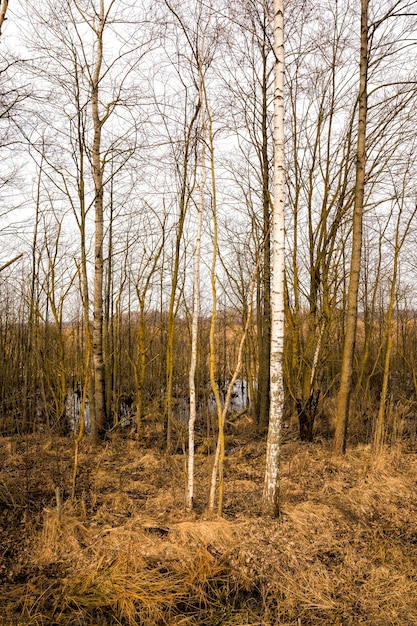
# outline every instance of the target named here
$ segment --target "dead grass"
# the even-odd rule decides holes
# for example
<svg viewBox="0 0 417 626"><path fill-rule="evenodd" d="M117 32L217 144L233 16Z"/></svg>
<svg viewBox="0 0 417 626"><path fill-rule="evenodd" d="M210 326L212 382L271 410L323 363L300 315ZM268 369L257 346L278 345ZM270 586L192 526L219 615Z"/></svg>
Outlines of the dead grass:
<svg viewBox="0 0 417 626"><path fill-rule="evenodd" d="M367 446L352 448L343 459L334 461L325 442L304 445L289 440L282 449L282 516L277 520L259 518L265 443L238 439L235 433L226 460L225 518L208 518L204 512L211 459L207 454L196 454L196 513L187 517L184 511L184 455L166 458L160 451L142 448L138 442L116 438L97 452L85 443L80 456L80 472L76 501L70 502L71 446L67 439L45 440L39 437L0 440L0 453L4 461L0 477L0 506L2 510L0 542L0 622L1 626L22 625L172 625L357 626L410 626L417 623L417 457L395 448L373 459ZM59 486L64 494L62 510L58 516L54 487Z"/></svg>

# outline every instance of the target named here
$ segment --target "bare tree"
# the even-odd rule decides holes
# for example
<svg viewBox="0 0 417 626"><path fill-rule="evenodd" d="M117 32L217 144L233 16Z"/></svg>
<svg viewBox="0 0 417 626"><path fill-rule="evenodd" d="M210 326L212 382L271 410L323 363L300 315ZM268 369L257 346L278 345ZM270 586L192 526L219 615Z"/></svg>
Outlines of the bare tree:
<svg viewBox="0 0 417 626"><path fill-rule="evenodd" d="M33 43L49 68L48 77L44 76L42 108L38 107L38 123L30 134L29 141L40 150L46 145L45 161L48 166L47 174L57 193L72 209L74 218L80 234L80 270L86 334L90 332L89 320L92 307L93 317L91 341L92 366L89 400L92 417L92 433L95 440L103 436L107 426L106 379L104 329L104 280L106 263L109 270L107 276L111 278L111 264L114 258L113 243L113 223L106 241L107 228L110 220L115 221L117 216L114 199L118 196L117 206L122 207L127 193L115 193L126 185L121 173L136 150L139 124L138 97L134 84L137 79L136 68L151 48L148 31L131 33L133 28L124 17L124 7L113 1L98 0L92 3L51 3L46 0L43 7L30 6L32 19L38 19L39 29L50 44L45 47L41 38ZM47 142L40 147L38 137L44 124ZM91 297L90 262L91 253L93 257L93 293ZM31 69L34 74L43 73L37 64ZM140 21L140 16L135 14L135 21ZM90 248L91 239L95 244Z"/></svg>
<svg viewBox="0 0 417 626"><path fill-rule="evenodd" d="M271 333L271 366L270 391L271 395L263 499L262 505L265 514L275 516L279 514L280 462L280 443L284 404L283 358L284 354L284 266L285 236L284 223L285 189L284 121L284 8L282 0L274 0L274 22L273 26L274 38L275 69L274 88L274 201L272 223L272 256Z"/></svg>
<svg viewBox="0 0 417 626"><path fill-rule="evenodd" d="M271 279L271 209L272 139L272 106L273 60L270 22L272 13L272 4L269 0L261 3L250 1L229 3L230 18L236 25L238 36L229 40L229 52L232 62L228 65L227 72L223 77L227 85L226 99L230 101L230 125L238 139L241 156L247 163L247 172L243 173L236 168L236 157L233 153L231 167L237 177L242 177L236 183L245 187L246 203L255 237L254 242L256 249L254 256L258 258L258 249L262 251L263 258L258 276L256 307L257 351L256 391L253 396L253 416L260 431L265 431L268 425L269 411L271 306L270 301Z"/></svg>
<svg viewBox="0 0 417 626"><path fill-rule="evenodd" d="M191 511L193 507L194 491L194 465L195 443L195 426L197 415L196 378L199 322L200 310L200 279L201 245L203 220L205 187L207 179L206 146L207 135L203 67L201 61L197 65L199 98L201 105L200 111L201 121L201 179L198 184L197 219L196 245L194 255L193 300L191 337L191 355L189 373L190 411L188 430L188 456L186 502L187 509ZM199 49L200 57L204 58L204 49ZM204 45L204 36L200 48Z"/></svg>
<svg viewBox="0 0 417 626"><path fill-rule="evenodd" d="M82 16L94 33L96 40L96 56L90 77L91 95L91 110L93 125L93 139L91 147L91 158L93 173L94 189L95 229L94 262L93 330L93 337L92 350L94 369L94 385L95 419L93 435L96 439L103 436L107 424L106 405L105 378L103 331L103 290L104 268L103 262L104 232L104 168L102 150L102 128L110 115L113 108L113 103L108 103L102 113L100 109L100 82L102 78L104 29L114 2L113 0L105 9L104 0L100 0L99 9L94 11L95 15L89 17L83 11L79 9Z"/></svg>
<svg viewBox="0 0 417 626"><path fill-rule="evenodd" d="M332 384L331 365L338 357L337 342L333 341L340 303L345 270L343 258L346 235L346 215L352 204L352 128L355 106L351 104L352 72L347 62L351 51L345 35L352 23L345 5L329 5L319 8L308 2L293 5L287 13L288 34L287 43L288 62L286 70L288 94L287 120L289 129L287 147L287 187L290 210L287 225L288 260L286 267L286 318L289 330L286 353L286 386L298 417L301 439L311 440L320 395L327 395ZM342 63L346 68L339 72Z"/></svg>
<svg viewBox="0 0 417 626"><path fill-rule="evenodd" d="M201 104L196 83L187 84L185 75L190 70L192 75L196 43L193 34L189 32L183 13L178 6L165 1L169 19L162 18L175 31L174 39L179 35L185 38L187 67L185 72L182 56L168 46L166 53L171 58L175 77L178 81L176 85L177 92L175 96L176 104L174 108L178 109L178 100L183 105L180 109L181 120L176 129L173 123L173 116L168 96L163 106L159 106L163 126L167 134L167 141L174 164L174 176L177 186L173 206L177 206L176 222L173 227L174 234L173 255L170 267L170 288L167 315L166 336L164 418L167 451L171 450L173 429L173 401L175 324L176 318L183 291L183 285L180 280L184 261L184 233L189 210L196 184L196 162L197 130ZM187 59L189 54L192 60Z"/></svg>
<svg viewBox="0 0 417 626"><path fill-rule="evenodd" d="M345 452L347 432L350 395L358 309L359 277L361 264L363 212L365 181L367 110L368 46L368 0L361 0L360 66L358 127L357 142L356 175L353 221L352 248L349 275L348 302L340 385L337 408L336 429L334 438L333 449L334 454L339 455Z"/></svg>
<svg viewBox="0 0 417 626"><path fill-rule="evenodd" d="M362 254L362 239L364 206L371 203L370 195L365 196L365 185L369 187L369 195L376 189L377 182L383 179L382 173L390 162L398 153L404 134L397 125L407 124L407 119L402 113L409 105L414 97L413 80L403 79L400 68L396 69L397 74L388 72L393 63L392 57L402 58L411 45L410 37L407 33L413 26L407 22L396 39L383 37L385 27L392 33L391 21L408 14L409 3L398 0L384 7L382 14L373 16L369 25L367 0L361 0L361 21L357 139L352 236L345 332L336 418L336 427L332 452L336 455L344 454L346 447L350 398L352 390L352 379L358 312L359 283ZM372 80L378 84L370 91L373 97L381 91L382 97L378 104L373 104L373 113L372 120L368 120L368 83L370 70L372 70ZM382 31L382 38L378 41L377 34ZM394 135L392 131L396 126L399 132ZM378 109L383 119L379 119L377 113Z"/></svg>
<svg viewBox="0 0 417 626"><path fill-rule="evenodd" d="M392 273L390 289L387 308L385 315L385 327L383 340L385 351L382 379L382 385L376 422L373 441L373 448L376 453L380 452L385 442L386 434L386 421L387 401L389 390L389 381L391 370L391 362L394 340L394 330L393 326L394 310L397 298L398 283L400 264L400 254L417 212L417 205L414 198L414 207L405 217L404 214L407 209L407 195L406 191L407 181L410 173L407 167L402 183L396 191L394 202L397 210L397 214L395 222L393 242L393 250ZM393 181L394 189L399 186Z"/></svg>

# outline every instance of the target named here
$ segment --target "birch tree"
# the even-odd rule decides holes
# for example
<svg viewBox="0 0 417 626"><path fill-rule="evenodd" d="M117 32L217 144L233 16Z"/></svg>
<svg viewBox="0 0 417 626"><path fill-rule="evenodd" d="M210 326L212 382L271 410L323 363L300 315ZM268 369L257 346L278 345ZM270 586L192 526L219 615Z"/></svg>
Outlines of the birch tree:
<svg viewBox="0 0 417 626"><path fill-rule="evenodd" d="M207 178L206 155L206 128L205 97L203 91L203 69L200 61L198 65L198 86L199 92L201 124L201 179L198 185L196 245L194 255L193 294L193 302L191 336L191 354L189 374L190 411L188 429L188 454L187 477L186 506L189 511L193 509L194 487L194 467L195 425L197 414L196 389L196 380L197 356L200 307L200 271L201 245L204 205L204 195ZM204 59L204 49L200 52Z"/></svg>
<svg viewBox="0 0 417 626"><path fill-rule="evenodd" d="M93 140L91 150L91 156L94 185L95 233L94 258L93 335L94 394L96 419L94 437L101 437L106 425L105 370L103 352L103 284L104 274L103 257L104 235L104 187L103 183L104 173L102 150L102 129L112 110L112 103L108 104L104 111L100 112L99 100L100 94L100 83L102 76L103 54L103 33L113 2L105 9L104 0L100 0L98 11L95 11L97 18L89 18L79 11L93 31L96 38L96 56L91 76L91 110L93 125Z"/></svg>
<svg viewBox="0 0 417 626"><path fill-rule="evenodd" d="M284 6L282 0L274 0L274 25L273 23L275 64L274 79L274 164L272 230L272 282L271 305L271 362L270 385L270 410L266 457L266 464L263 493L263 510L265 514L275 516L279 514L280 460L280 441L284 404L283 362L284 344L284 273L285 229L284 213L285 201L285 167L284 144Z"/></svg>

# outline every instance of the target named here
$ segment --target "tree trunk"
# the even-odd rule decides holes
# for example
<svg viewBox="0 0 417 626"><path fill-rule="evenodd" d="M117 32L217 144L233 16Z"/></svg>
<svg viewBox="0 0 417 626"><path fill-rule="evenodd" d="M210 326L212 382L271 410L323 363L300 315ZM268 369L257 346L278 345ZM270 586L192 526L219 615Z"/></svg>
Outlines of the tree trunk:
<svg viewBox="0 0 417 626"><path fill-rule="evenodd" d="M193 115L186 130L186 134L184 140L183 167L181 173L182 178L180 183L181 189L179 203L179 218L177 227L171 289L167 320L166 370L166 382L164 416L164 424L166 439L166 449L170 453L172 440L172 403L173 369L174 365L173 360L175 325L177 294L181 255L181 246L183 235L185 219L192 190L194 186L194 181L190 184L189 171L191 167L190 157L193 146L193 129L199 114L200 102L197 102Z"/></svg>
<svg viewBox="0 0 417 626"><path fill-rule="evenodd" d="M385 350L382 384L379 406L372 446L375 454L379 453L384 446L386 433L386 410L389 386L391 358L394 343L393 328L394 309L397 295L397 285L400 260L400 253L404 242L414 220L417 209L416 205L409 218L402 235L400 233L401 221L403 210L403 204L404 200L398 200L399 206L398 214L396 223L393 266L393 271L391 283L390 294L385 322L385 334L384 338Z"/></svg>
<svg viewBox="0 0 417 626"><path fill-rule="evenodd" d="M274 89L274 202L272 222L273 234L273 249L271 312L271 345L270 404L269 424L266 457L266 464L263 495L263 510L266 515L277 516L279 512L280 456L280 441L284 402L283 367L284 335L284 275L285 229L284 211L285 189L284 121L284 19L283 0L274 0L274 42L275 64Z"/></svg>
<svg viewBox="0 0 417 626"><path fill-rule="evenodd" d="M355 193L354 202L352 246L348 292L348 301L344 345L342 361L340 386L338 397L336 419L336 427L333 445L333 454L338 455L344 454L346 446L350 397L351 393L353 362L356 334L360 267L361 263L363 213L365 178L366 150L367 98L368 46L368 0L361 0L361 32L360 65L359 108Z"/></svg>
<svg viewBox="0 0 417 626"><path fill-rule="evenodd" d="M268 76L266 43L262 44L262 60L263 64L262 81L262 186L263 208L263 260L261 278L262 317L259 326L259 362L258 385L258 426L261 431L267 429L269 418L270 388L270 361L271 339L271 270L270 266L271 258L270 227L270 211L271 207L269 185L268 129L267 124L268 113L267 108L267 98Z"/></svg>
<svg viewBox="0 0 417 626"><path fill-rule="evenodd" d="M200 300L200 267L201 245L202 226L204 201L204 193L207 177L205 156L206 142L206 132L205 103L203 89L203 69L200 64L198 68L199 94L201 105L201 160L202 178L199 184L198 217L197 223L196 244L194 260L192 329L191 344L191 356L189 374L190 410L188 429L188 455L187 478L186 505L187 509L191 511L193 507L194 489L194 444L195 426L197 410L195 377L196 373Z"/></svg>
<svg viewBox="0 0 417 626"><path fill-rule="evenodd" d="M95 211L95 251L94 274L93 317L93 343L92 347L93 357L94 380L95 419L92 428L93 440L97 441L103 437L106 425L105 371L103 349L103 284L104 274L103 251L104 236L103 185L103 171L100 157L101 145L101 133L104 120L100 118L99 107L99 86L103 52L104 6L103 0L100 0L100 6L99 25L96 31L97 43L96 58L92 81L91 107L94 131L92 150L92 160L95 195L94 207Z"/></svg>

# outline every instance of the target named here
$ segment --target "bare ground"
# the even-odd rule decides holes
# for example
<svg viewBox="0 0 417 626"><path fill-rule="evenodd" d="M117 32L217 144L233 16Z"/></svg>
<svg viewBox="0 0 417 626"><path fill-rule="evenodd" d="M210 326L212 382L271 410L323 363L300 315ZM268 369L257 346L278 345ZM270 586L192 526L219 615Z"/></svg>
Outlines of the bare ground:
<svg viewBox="0 0 417 626"><path fill-rule="evenodd" d="M224 517L220 518L204 514L212 459L202 445L196 459L196 512L191 516L184 513L185 455L166 456L156 447L146 447L138 441L118 436L94 450L88 442L82 444L75 500L70 499L73 456L71 439L36 436L0 439L0 625L172 625L327 625L412 626L417 624L417 450L396 446L372 460L368 446L351 448L342 460L332 460L328 442L305 444L290 440L282 446L282 515L276 521L259 516L263 474L265 442L248 433L228 439Z"/></svg>

